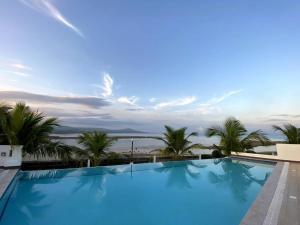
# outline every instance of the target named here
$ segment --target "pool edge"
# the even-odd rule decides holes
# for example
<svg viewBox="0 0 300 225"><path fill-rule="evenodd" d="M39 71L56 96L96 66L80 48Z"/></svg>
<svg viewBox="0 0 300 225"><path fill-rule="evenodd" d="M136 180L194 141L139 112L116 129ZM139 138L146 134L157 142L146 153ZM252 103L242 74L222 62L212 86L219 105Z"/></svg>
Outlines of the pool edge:
<svg viewBox="0 0 300 225"><path fill-rule="evenodd" d="M5 174L1 177L0 182L0 200L4 195L5 193L8 189L12 182L16 176L19 170L20 169L7 169L9 170L4 170L3 174L4 172Z"/></svg>
<svg viewBox="0 0 300 225"><path fill-rule="evenodd" d="M270 207L272 203L276 190L277 190L284 167L284 162L277 162L276 165L273 170L271 175L268 179L264 185L262 189L251 206L242 220L240 224L241 225L263 225L270 212Z"/></svg>

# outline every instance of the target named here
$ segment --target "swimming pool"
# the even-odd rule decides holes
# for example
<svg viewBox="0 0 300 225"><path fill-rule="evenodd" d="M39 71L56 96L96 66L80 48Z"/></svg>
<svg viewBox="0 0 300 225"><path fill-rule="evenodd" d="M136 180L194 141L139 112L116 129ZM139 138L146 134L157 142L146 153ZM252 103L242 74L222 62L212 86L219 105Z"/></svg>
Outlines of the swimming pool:
<svg viewBox="0 0 300 225"><path fill-rule="evenodd" d="M238 225L271 173L274 166L269 164L263 164L226 158L221 160L200 160L160 163L113 166L78 169L20 172L10 193L6 193L8 199L2 213L0 225L77 225L81 224L88 225L198 225Z"/></svg>

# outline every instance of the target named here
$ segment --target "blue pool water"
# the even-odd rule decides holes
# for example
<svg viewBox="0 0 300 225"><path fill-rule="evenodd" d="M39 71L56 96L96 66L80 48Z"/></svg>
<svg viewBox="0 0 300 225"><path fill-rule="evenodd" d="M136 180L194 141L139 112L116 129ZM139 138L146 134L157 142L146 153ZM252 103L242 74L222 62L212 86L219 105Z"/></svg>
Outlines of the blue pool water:
<svg viewBox="0 0 300 225"><path fill-rule="evenodd" d="M273 168L273 165L255 163L230 159L221 160L202 160L148 164L126 165L83 169L24 172L20 173L15 185L12 190L2 214L0 224L5 225L113 225L238 225L255 199Z"/></svg>

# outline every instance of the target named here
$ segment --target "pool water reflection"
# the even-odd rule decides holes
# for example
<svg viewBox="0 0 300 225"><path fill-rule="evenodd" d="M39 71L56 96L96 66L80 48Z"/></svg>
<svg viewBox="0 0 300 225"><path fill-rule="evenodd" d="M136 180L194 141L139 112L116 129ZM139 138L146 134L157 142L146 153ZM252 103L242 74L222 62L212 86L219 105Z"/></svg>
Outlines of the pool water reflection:
<svg viewBox="0 0 300 225"><path fill-rule="evenodd" d="M127 165L86 169L41 171L33 172L23 172L12 193L1 219L0 225L43 225L47 224L66 225L70 224L75 225L79 224L94 225L118 225L125 224L138 225L142 224L147 225L196 225L200 224L223 225L238 225L249 208L273 169L272 165L227 159L221 160L202 160L148 164Z"/></svg>

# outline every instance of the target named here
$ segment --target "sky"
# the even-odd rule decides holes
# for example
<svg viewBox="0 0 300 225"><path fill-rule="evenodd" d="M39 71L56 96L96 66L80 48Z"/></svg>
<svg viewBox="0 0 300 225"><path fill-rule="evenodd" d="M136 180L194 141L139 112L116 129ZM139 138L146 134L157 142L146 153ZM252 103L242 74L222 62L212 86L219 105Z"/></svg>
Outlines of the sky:
<svg viewBox="0 0 300 225"><path fill-rule="evenodd" d="M292 0L281 1L275 0L192 0L188 1L166 0L88 0L1 0L0 5L0 101L12 104L17 101L23 101L49 116L58 117L62 125L114 128L131 128L151 132L162 131L165 124L177 127L186 126L190 129L201 132L211 125L220 124L229 116L233 116L241 120L250 129L270 130L273 124L281 125L288 122L300 125L300 2Z"/></svg>

